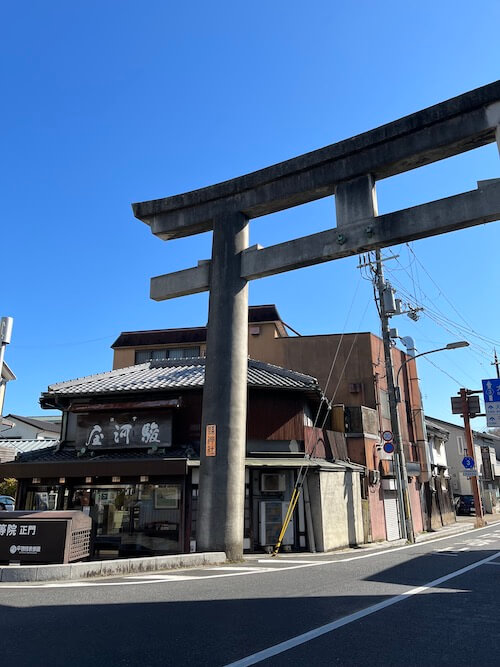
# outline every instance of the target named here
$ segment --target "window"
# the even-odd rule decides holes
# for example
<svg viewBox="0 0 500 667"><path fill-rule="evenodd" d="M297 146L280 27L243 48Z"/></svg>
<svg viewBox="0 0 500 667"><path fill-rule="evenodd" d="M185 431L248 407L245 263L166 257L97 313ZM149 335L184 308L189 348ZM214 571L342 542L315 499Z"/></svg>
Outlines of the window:
<svg viewBox="0 0 500 667"><path fill-rule="evenodd" d="M155 361L167 359L176 359L195 358L200 356L200 346L192 346L194 347L178 348L155 349L151 350L136 350L135 355L135 363L138 364L145 363L152 360Z"/></svg>
<svg viewBox="0 0 500 667"><path fill-rule="evenodd" d="M464 442L464 438L461 436L457 436L458 448L459 455L460 454L467 454L467 448Z"/></svg>
<svg viewBox="0 0 500 667"><path fill-rule="evenodd" d="M137 350L135 354L135 363L138 364L144 363L150 360L152 351L150 350Z"/></svg>

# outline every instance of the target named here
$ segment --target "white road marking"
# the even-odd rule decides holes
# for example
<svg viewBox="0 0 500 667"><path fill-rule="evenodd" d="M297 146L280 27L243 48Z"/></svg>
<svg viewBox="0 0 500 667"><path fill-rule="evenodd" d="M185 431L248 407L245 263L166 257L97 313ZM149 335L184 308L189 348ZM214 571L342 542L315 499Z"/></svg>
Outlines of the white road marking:
<svg viewBox="0 0 500 667"><path fill-rule="evenodd" d="M398 595L337 620L307 632L229 664L225 667L245 667L256 664L303 644L367 616L414 596L425 592L451 579L462 575L482 565L489 563L500 555L500 550L497 553L421 586L411 589L402 594Z"/></svg>
<svg viewBox="0 0 500 667"><path fill-rule="evenodd" d="M261 563L272 563L276 564L285 563L290 564L288 563L299 564L316 564L319 562L316 560L310 560L288 559L283 559L279 558L271 561L268 559L260 559L256 562Z"/></svg>
<svg viewBox="0 0 500 667"><path fill-rule="evenodd" d="M217 571L221 571L222 568L225 571L259 571L262 569L257 567L246 566L236 567L222 565L218 567L212 567L204 568L205 570L212 571L216 570Z"/></svg>
<svg viewBox="0 0 500 667"><path fill-rule="evenodd" d="M142 575L132 576L126 577L132 580L145 581L149 580L154 581L168 581L175 580L173 581L186 580L192 578L188 575L182 576L184 575L174 575L170 574L166 575L159 573L155 575Z"/></svg>
<svg viewBox="0 0 500 667"><path fill-rule="evenodd" d="M393 548L388 548L349 558L312 561L306 564L290 565L283 567L269 567L249 568L245 571L231 572L224 574L218 574L201 576L193 575L164 575L172 578L167 581L171 582L219 578L235 576L247 576L272 572L277 573L298 569L334 564L340 564L373 557L389 555L402 550L412 549L418 547L425 547L427 541ZM15 584L0 583L0 588L24 588L28 589L39 588L59 588L85 586L112 586L135 585L145 585L153 583L162 583L160 579L150 580L145 579L146 575L127 575L127 581L110 582L104 580L61 582L28 584L19 582ZM458 535L449 535L433 539L431 543L435 543L454 538ZM268 559L259 559L258 562L270 564L281 562ZM470 533L483 530L485 527L470 529ZM133 581L128 580L136 577L138 580ZM500 530L497 536L500 540ZM221 571L225 566L221 566ZM432 552L428 552L430 556Z"/></svg>

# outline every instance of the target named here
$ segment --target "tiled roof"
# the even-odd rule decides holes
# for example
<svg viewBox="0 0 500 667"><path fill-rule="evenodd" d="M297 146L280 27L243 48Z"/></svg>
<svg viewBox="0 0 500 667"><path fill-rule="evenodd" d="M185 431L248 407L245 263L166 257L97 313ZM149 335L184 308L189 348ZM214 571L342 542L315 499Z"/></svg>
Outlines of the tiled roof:
<svg viewBox="0 0 500 667"><path fill-rule="evenodd" d="M205 358L179 360L165 360L157 362L149 362L51 385L42 396L46 398L57 395L81 395L163 390L176 390L188 388L201 388L204 383ZM248 360L248 386L253 387L302 390L320 392L316 378L262 362Z"/></svg>
<svg viewBox="0 0 500 667"><path fill-rule="evenodd" d="M46 463L69 462L88 461L101 462L118 460L145 459L152 460L156 459L161 460L165 460L166 456L161 454L148 454L143 450L125 450L94 453L88 451L85 456L78 456L77 450L69 447L59 449L54 446L53 448L38 451L26 452L18 455L17 462L26 463ZM168 458L186 458L186 449L168 449Z"/></svg>
<svg viewBox="0 0 500 667"><path fill-rule="evenodd" d="M425 419L425 424L427 428L428 429L432 429L443 434L444 435L449 435L449 431L448 431L444 428L426 416Z"/></svg>
<svg viewBox="0 0 500 667"><path fill-rule="evenodd" d="M60 423L55 423L48 421L44 420L40 420L32 417L26 417L10 413L6 417L25 423L41 430L48 431L56 433L60 433L61 427Z"/></svg>
<svg viewBox="0 0 500 667"><path fill-rule="evenodd" d="M50 447L54 447L59 444L59 441L54 439L17 439L13 438L11 439L0 439L0 447L8 447L14 449L18 452L22 452L22 453L42 450Z"/></svg>

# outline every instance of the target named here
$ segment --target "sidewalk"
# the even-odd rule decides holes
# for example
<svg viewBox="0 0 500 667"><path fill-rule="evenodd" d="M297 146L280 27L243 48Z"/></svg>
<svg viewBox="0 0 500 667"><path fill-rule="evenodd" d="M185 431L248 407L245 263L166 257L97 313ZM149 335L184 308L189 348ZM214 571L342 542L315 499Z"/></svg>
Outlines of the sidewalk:
<svg viewBox="0 0 500 667"><path fill-rule="evenodd" d="M342 548L324 552L288 552L280 551L279 556L288 558L321 557L352 553L358 553L362 551L378 550L379 551L407 545L406 540L402 539L397 540L366 543L353 547ZM434 531L417 534L415 543L423 543L445 537L456 535L470 531L475 528L475 516L456 516L456 522L440 528ZM485 515L486 524L492 526L496 524L500 524L500 513ZM245 560L253 560L265 557L265 554L245 554Z"/></svg>
<svg viewBox="0 0 500 667"><path fill-rule="evenodd" d="M210 552L165 556L82 562L66 564L20 566L0 566L0 582L42 582L72 580L80 580L89 578L118 576L137 573L155 572L181 568L197 568L209 565L222 565L227 562L226 555L222 552ZM330 556L334 554L359 553L360 550L383 550L405 545L406 541L402 539L389 542L377 542L326 552L309 553L305 552L281 552L280 556L299 559L305 556ZM416 536L416 543L420 543L467 532L474 529L475 516L458 516L456 522L432 532L422 533ZM500 524L500 514L485 515L486 525ZM262 558L265 554L245 554L245 560Z"/></svg>
<svg viewBox="0 0 500 667"><path fill-rule="evenodd" d="M474 516L457 516L455 522L430 532L425 532L417 534L415 540L416 543L426 542L431 540L463 533L474 529L476 517ZM487 514L483 517L487 525L492 525L500 523L500 514L496 513L497 514ZM390 545L396 544L393 541ZM404 543L401 539L400 541Z"/></svg>
<svg viewBox="0 0 500 667"><path fill-rule="evenodd" d="M205 553L198 553L151 557L96 561L88 561L65 564L9 566L0 566L0 582L42 582L85 579L99 577L121 576L135 573L142 574L147 572L162 571L180 568L201 567L208 565L221 565L227 562L225 552L207 552Z"/></svg>

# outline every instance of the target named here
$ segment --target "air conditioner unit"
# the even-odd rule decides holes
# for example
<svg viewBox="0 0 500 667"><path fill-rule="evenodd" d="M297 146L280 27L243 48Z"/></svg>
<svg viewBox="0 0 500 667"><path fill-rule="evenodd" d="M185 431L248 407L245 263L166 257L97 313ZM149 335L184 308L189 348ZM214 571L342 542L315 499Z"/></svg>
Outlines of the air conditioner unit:
<svg viewBox="0 0 500 667"><path fill-rule="evenodd" d="M285 473L263 473L261 476L261 491L266 492L281 492L285 491Z"/></svg>

